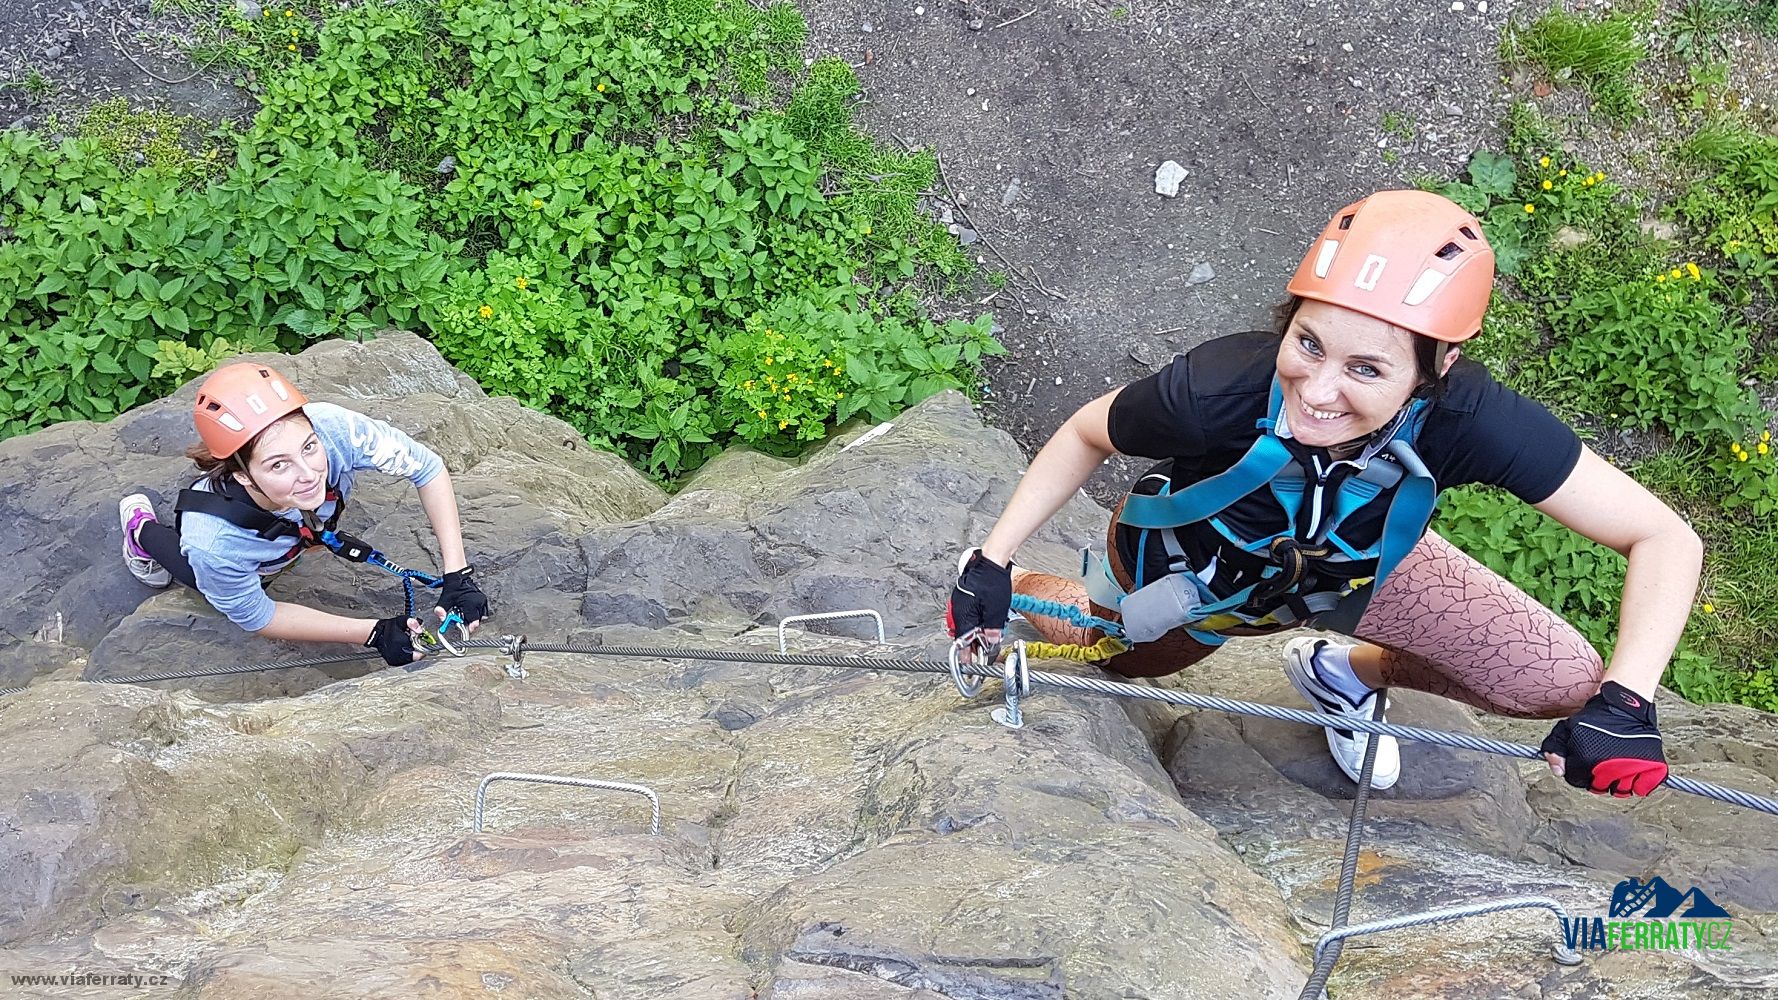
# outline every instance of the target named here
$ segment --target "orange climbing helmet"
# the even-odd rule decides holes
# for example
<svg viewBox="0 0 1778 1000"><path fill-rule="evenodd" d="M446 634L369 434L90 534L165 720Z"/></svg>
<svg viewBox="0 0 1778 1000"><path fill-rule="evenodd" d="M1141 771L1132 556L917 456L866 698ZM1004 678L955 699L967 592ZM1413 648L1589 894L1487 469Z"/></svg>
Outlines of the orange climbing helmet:
<svg viewBox="0 0 1778 1000"><path fill-rule="evenodd" d="M277 371L265 365L237 363L219 368L206 378L199 390L194 408L194 423L204 445L217 460L227 458L279 419L299 409L309 400Z"/></svg>
<svg viewBox="0 0 1778 1000"><path fill-rule="evenodd" d="M1287 288L1292 295L1345 307L1440 341L1456 344L1478 335L1490 298L1494 275L1494 254L1476 217L1442 195L1416 190L1379 191L1338 211L1302 261Z"/></svg>

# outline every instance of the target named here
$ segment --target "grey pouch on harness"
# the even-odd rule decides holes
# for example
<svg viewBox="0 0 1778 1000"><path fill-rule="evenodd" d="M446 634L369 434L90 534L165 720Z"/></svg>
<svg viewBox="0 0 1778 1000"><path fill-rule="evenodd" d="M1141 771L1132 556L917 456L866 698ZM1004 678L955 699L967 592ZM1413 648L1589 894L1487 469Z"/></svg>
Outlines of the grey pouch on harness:
<svg viewBox="0 0 1778 1000"><path fill-rule="evenodd" d="M1173 629L1198 619L1199 595L1195 581L1185 573L1171 573L1124 596L1118 608L1127 640L1134 643L1144 643L1158 639Z"/></svg>

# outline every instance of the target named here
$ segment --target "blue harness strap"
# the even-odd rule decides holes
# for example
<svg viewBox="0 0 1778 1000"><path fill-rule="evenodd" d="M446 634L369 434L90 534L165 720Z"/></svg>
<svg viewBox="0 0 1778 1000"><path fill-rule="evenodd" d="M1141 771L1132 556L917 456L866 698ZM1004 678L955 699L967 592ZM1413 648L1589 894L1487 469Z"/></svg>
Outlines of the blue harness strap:
<svg viewBox="0 0 1778 1000"><path fill-rule="evenodd" d="M1149 530L1163 530L1206 521L1230 542L1249 552L1264 552L1275 538L1294 537L1299 504L1307 483L1297 461L1276 432L1282 411L1282 387L1274 376L1266 416L1255 424L1263 432L1234 467L1178 491L1127 495L1119 521L1143 530L1143 543ZM1377 559L1377 564L1369 594L1373 594L1420 540L1432 515L1437 495L1436 482L1411 447L1425 419L1426 401L1414 400L1384 447L1404 470L1389 506L1379 542L1361 551L1338 537L1336 530L1346 517L1381 495L1386 487L1368 475L1349 476L1339 485L1331 513L1319 532L1346 560ZM1270 538L1254 540L1237 539L1216 515L1261 488L1270 488L1289 518L1286 530ZM1196 640L1214 645L1224 641L1220 635L1190 627L1219 614L1250 621L1260 617L1241 610L1264 581L1280 574L1278 566L1267 566L1261 581L1219 600L1191 573L1202 600L1185 626ZM1139 566L1136 578L1141 587Z"/></svg>

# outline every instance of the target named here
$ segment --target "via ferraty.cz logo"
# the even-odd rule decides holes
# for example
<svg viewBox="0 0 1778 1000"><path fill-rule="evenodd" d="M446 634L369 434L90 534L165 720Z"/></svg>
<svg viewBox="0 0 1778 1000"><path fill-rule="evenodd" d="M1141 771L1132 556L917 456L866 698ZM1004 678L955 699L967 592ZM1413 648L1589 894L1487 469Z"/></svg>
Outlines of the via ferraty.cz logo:
<svg viewBox="0 0 1778 1000"><path fill-rule="evenodd" d="M1682 893L1657 875L1645 882L1633 876L1618 883L1612 894L1607 917L1562 918L1563 932L1568 947L1575 949L1608 950L1663 949L1728 949L1732 923L1729 914L1696 885Z"/></svg>

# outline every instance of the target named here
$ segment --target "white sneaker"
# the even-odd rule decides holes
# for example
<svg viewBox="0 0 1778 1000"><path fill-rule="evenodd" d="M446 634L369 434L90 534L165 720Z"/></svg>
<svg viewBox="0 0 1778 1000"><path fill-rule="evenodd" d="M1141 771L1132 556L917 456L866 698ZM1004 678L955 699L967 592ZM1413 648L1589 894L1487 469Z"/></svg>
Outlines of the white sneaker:
<svg viewBox="0 0 1778 1000"><path fill-rule="evenodd" d="M123 555L126 566L134 577L145 585L156 588L165 588L172 583L171 573L150 557L133 540L133 531L142 522L155 520L152 504L144 494L137 493L123 498L119 504L120 522L123 529Z"/></svg>
<svg viewBox="0 0 1778 1000"><path fill-rule="evenodd" d="M1321 646L1330 644L1328 640L1311 637L1302 637L1289 641L1284 651L1285 672L1291 683L1317 711L1330 716L1370 720L1377 691L1355 704L1340 692L1322 682L1313 669L1312 658ZM1363 759L1370 734L1330 728L1324 730L1335 763L1355 783L1359 780ZM1396 784L1400 775L1399 742L1394 736L1380 736L1371 781L1372 789L1387 789Z"/></svg>

